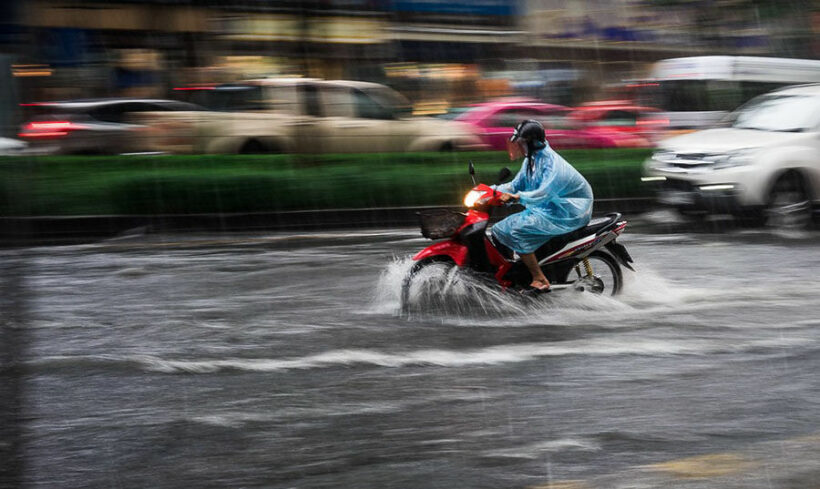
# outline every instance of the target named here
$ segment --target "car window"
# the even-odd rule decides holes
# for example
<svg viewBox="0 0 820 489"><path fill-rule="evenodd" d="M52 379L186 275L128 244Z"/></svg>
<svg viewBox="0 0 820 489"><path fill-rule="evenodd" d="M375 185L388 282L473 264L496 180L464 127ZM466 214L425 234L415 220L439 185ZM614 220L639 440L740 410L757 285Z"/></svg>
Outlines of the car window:
<svg viewBox="0 0 820 489"><path fill-rule="evenodd" d="M287 113L296 114L300 113L299 108L299 102L298 89L295 84L268 86L264 88L264 94L266 101L266 105L269 109L282 111Z"/></svg>
<svg viewBox="0 0 820 489"><path fill-rule="evenodd" d="M144 109L147 111L200 111L204 109L197 105L191 103L176 101L165 101L154 104L146 104L149 108Z"/></svg>
<svg viewBox="0 0 820 489"><path fill-rule="evenodd" d="M363 91L356 89L353 92L355 106L356 116L360 118L386 120L394 119L394 115L392 109L384 105Z"/></svg>
<svg viewBox="0 0 820 489"><path fill-rule="evenodd" d="M122 116L122 112L118 110L115 110L113 106L104 106L85 111L86 114L92 118L99 121L116 123L121 121Z"/></svg>
<svg viewBox="0 0 820 489"><path fill-rule="evenodd" d="M742 101L742 90L739 82L722 80L671 80L660 82L659 99L655 103L669 111L711 111L734 110Z"/></svg>
<svg viewBox="0 0 820 489"><path fill-rule="evenodd" d="M544 125L544 127L548 129L561 129L574 127L576 124L568 118L569 111L553 110L551 111L547 111L536 118Z"/></svg>
<svg viewBox="0 0 820 489"><path fill-rule="evenodd" d="M138 110L139 104L131 103L117 103L115 104L108 104L93 108L86 111L89 116L99 121L113 123L123 123L124 114L128 112L133 112Z"/></svg>
<svg viewBox="0 0 820 489"><path fill-rule="evenodd" d="M172 105L159 102L157 103L143 103L138 103L129 104L123 108L123 113L135 112L158 111L165 111L182 110L180 109L175 109Z"/></svg>
<svg viewBox="0 0 820 489"><path fill-rule="evenodd" d="M342 87L322 87L320 93L325 115L329 117L344 117L351 118L356 116L354 108L354 104L353 95L350 89Z"/></svg>
<svg viewBox="0 0 820 489"><path fill-rule="evenodd" d="M315 85L306 83L299 86L299 93L300 93L303 105L303 109L302 114L317 117L323 116L318 89Z"/></svg>
<svg viewBox="0 0 820 489"><path fill-rule="evenodd" d="M208 101L207 104L209 109L220 111L251 111L266 110L266 106L265 99L262 87L253 85L223 85L209 91Z"/></svg>
<svg viewBox="0 0 820 489"><path fill-rule="evenodd" d="M820 96L814 95L791 95L778 94L762 96L754 99L737 111L734 115L733 127L743 129L750 129L764 131L800 132L816 128L820 122Z"/></svg>
<svg viewBox="0 0 820 489"><path fill-rule="evenodd" d="M592 122L593 125L602 126L636 126L637 114L634 112L622 110L611 110L604 114L604 116L598 120Z"/></svg>
<svg viewBox="0 0 820 489"><path fill-rule="evenodd" d="M391 118L411 117L413 110L413 105L409 100L399 93L394 90L387 87L373 87L362 90L367 95L380 105L391 112Z"/></svg>

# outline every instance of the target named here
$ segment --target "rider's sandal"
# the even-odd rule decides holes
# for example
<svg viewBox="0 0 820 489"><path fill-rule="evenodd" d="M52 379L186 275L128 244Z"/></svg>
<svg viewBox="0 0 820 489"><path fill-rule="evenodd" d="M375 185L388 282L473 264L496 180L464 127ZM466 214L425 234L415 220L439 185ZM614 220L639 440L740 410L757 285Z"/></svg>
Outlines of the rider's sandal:
<svg viewBox="0 0 820 489"><path fill-rule="evenodd" d="M547 285L542 287L536 287L529 285L524 291L525 293L530 294L537 295L544 294L552 292L551 286Z"/></svg>

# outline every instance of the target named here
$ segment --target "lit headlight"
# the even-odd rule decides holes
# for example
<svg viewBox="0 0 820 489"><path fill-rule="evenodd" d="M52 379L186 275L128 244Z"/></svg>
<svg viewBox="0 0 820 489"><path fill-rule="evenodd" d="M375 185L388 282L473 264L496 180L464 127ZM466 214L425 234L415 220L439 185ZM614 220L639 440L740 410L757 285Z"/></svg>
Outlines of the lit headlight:
<svg viewBox="0 0 820 489"><path fill-rule="evenodd" d="M718 157L714 159L716 169L727 168L746 165L752 162L756 151L755 149L741 149L743 150L734 151Z"/></svg>
<svg viewBox="0 0 820 489"><path fill-rule="evenodd" d="M464 205L467 207L472 207L479 199L482 195L482 192L471 190L466 195L464 199Z"/></svg>

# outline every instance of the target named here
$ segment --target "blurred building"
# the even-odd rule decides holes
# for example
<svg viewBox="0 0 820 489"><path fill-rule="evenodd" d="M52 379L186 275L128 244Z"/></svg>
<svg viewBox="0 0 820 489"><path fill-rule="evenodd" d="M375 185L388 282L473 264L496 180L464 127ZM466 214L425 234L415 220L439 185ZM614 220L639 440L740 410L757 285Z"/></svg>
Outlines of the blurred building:
<svg viewBox="0 0 820 489"><path fill-rule="evenodd" d="M497 95L526 94L566 104L591 95L599 87L639 76L647 63L664 58L702 54L743 54L818 58L818 8L808 0L781 2L768 0L240 0L5 0L0 8L0 48L14 57L23 100L107 96L172 96L174 87L217 83L259 76L306 76L360 79L390 83L420 104L448 104Z"/></svg>

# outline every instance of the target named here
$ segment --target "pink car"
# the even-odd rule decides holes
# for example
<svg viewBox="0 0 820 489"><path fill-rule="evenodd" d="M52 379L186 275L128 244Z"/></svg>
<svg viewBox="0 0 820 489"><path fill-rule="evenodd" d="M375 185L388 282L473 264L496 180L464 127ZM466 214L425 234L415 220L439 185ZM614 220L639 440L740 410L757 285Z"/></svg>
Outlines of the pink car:
<svg viewBox="0 0 820 489"><path fill-rule="evenodd" d="M661 117L659 109L637 105L624 101L606 101L585 104L576 108L568 117L589 129L598 132L608 133L615 131L626 133L642 137L649 141L655 138L660 131L666 128L668 122Z"/></svg>
<svg viewBox="0 0 820 489"><path fill-rule="evenodd" d="M512 134L514 127L524 119L535 119L543 124L549 144L553 149L618 148L648 147L649 143L645 138L618 131L590 130L568 117L572 109L564 106L542 103L530 100L514 99L476 104L458 115L455 120L473 125L482 141L492 150L507 151L506 143Z"/></svg>

